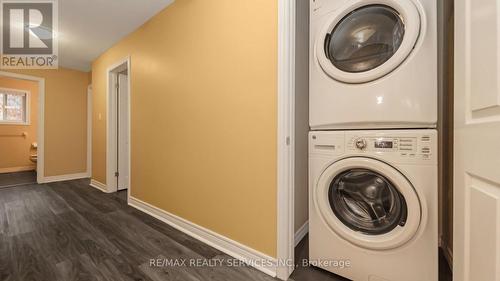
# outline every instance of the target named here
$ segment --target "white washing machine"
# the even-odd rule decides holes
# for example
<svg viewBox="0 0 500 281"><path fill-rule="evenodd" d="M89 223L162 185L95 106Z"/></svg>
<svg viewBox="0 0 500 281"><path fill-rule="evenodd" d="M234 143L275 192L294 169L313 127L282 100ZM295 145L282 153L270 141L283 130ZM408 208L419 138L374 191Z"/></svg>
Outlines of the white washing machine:
<svg viewBox="0 0 500 281"><path fill-rule="evenodd" d="M438 180L437 157L437 132L433 130L351 131L310 132L310 203L309 226L310 260L313 265L355 281L438 281Z"/></svg>
<svg viewBox="0 0 500 281"><path fill-rule="evenodd" d="M313 130L348 129L419 128L435 128L437 123L438 92L437 83L437 0L311 0L310 65L310 125Z"/></svg>

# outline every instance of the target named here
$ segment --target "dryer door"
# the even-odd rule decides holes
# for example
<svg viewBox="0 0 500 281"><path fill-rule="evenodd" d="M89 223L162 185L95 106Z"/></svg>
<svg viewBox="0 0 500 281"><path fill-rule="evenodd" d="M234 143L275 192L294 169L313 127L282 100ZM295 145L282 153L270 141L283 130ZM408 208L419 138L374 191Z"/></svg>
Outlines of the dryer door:
<svg viewBox="0 0 500 281"><path fill-rule="evenodd" d="M408 56L414 48L420 33L421 23L420 13L411 0L357 0L342 8L328 20L326 25L317 37L316 48L316 55L321 66L328 75L339 81L347 83L362 83L372 81L384 76L396 69Z"/></svg>
<svg viewBox="0 0 500 281"><path fill-rule="evenodd" d="M351 243L367 249L386 250L402 246L414 237L418 231L422 216L422 205L416 192L412 185L401 173L391 166L380 161L369 158L347 158L333 164L324 171L317 184L313 194L316 206L324 221L335 233Z"/></svg>

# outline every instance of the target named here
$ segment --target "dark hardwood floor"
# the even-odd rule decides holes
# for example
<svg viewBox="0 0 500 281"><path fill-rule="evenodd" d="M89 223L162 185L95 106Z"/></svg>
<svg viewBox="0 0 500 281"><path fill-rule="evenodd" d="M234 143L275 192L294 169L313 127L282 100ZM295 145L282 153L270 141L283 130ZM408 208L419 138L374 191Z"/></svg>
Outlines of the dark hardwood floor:
<svg viewBox="0 0 500 281"><path fill-rule="evenodd" d="M144 280L149 281L172 280L187 281L191 280L232 281L254 280L265 281L276 280L253 268L247 266L231 267L226 264L234 260L221 252L177 230L162 222L127 205L127 191L113 194L105 194L89 186L88 179L40 185L25 185L0 190L0 281L64 281L83 280L112 281ZM291 279L295 281L339 281L347 280L312 267L298 267ZM307 238L297 247L297 261L307 257ZM212 262L211 266L194 267L188 264L193 261ZM187 260L187 265L177 264L169 266L162 263L176 260L180 261Z"/></svg>
<svg viewBox="0 0 500 281"><path fill-rule="evenodd" d="M219 266L213 267L171 266L150 266L151 259L189 259L198 261L231 259L227 255L188 236L145 214L127 206L125 193L105 194L89 186L87 180L79 180L42 185L29 185L10 188L0 190L0 280L9 281L24 281L33 280L56 281L89 280L108 281L145 280L149 281L170 280L259 280L264 281L274 279L250 267L239 267Z"/></svg>
<svg viewBox="0 0 500 281"><path fill-rule="evenodd" d="M290 278L295 281L349 281L349 279L344 278L323 270L321 269L309 266L302 266L306 263L302 263L303 260L308 260L309 245L308 236L306 236L297 246L295 250L295 263L299 265L295 269Z"/></svg>
<svg viewBox="0 0 500 281"><path fill-rule="evenodd" d="M295 270L291 277L291 279L298 281L338 281L349 281L349 279L343 278L321 269L307 266L307 267L298 266ZM440 250L439 263L439 281L452 281L452 274L449 266L442 252ZM296 261L307 260L308 256L309 246L308 237L306 236L298 245L295 250L295 257Z"/></svg>
<svg viewBox="0 0 500 281"><path fill-rule="evenodd" d="M3 188L16 186L30 184L35 184L37 181L36 176L36 172L34 171L26 171L26 172L4 173L0 174L0 188Z"/></svg>

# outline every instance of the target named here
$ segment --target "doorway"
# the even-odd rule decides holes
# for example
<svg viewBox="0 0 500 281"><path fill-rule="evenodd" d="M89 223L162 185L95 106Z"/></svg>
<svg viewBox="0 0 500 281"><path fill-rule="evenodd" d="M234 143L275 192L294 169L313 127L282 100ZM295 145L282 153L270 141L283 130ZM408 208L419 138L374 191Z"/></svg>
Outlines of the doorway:
<svg viewBox="0 0 500 281"><path fill-rule="evenodd" d="M0 186L6 187L44 182L43 148L44 130L44 100L45 82L43 78L8 72L0 71L0 145L1 149L0 154L3 156L0 162Z"/></svg>
<svg viewBox="0 0 500 281"><path fill-rule="evenodd" d="M107 126L108 130L107 139L107 191L112 192L130 190L130 76L130 60L127 58L108 69L108 110Z"/></svg>

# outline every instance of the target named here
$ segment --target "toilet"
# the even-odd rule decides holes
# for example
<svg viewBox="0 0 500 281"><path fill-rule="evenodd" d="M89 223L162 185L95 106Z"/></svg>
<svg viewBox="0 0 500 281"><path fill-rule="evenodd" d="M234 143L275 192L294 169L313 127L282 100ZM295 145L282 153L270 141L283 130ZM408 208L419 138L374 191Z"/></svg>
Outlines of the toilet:
<svg viewBox="0 0 500 281"><path fill-rule="evenodd" d="M30 155L30 161L34 163L35 165L35 172L37 168L37 143L33 143L32 146L32 148L35 153Z"/></svg>

